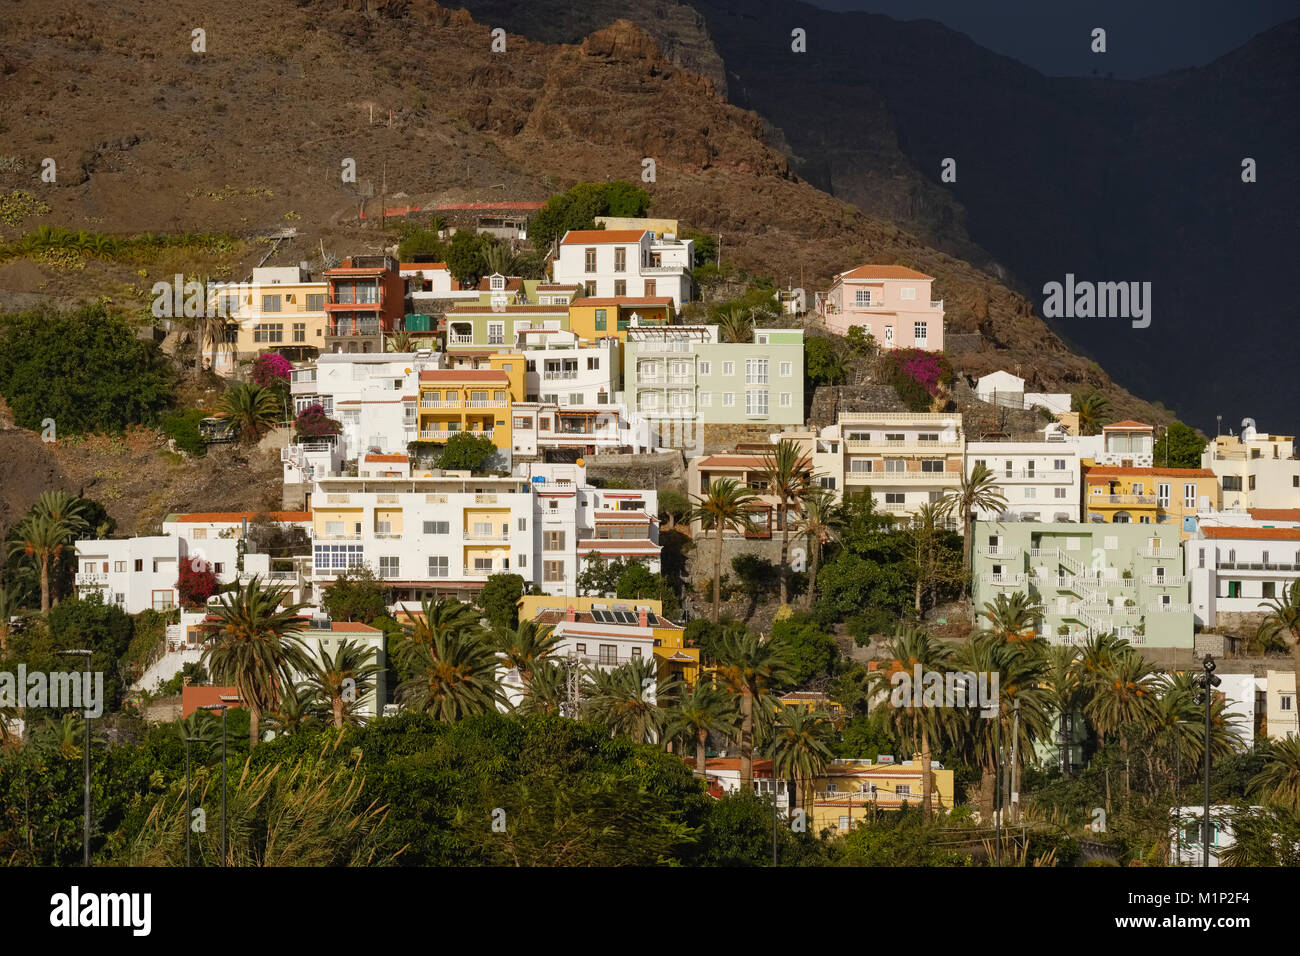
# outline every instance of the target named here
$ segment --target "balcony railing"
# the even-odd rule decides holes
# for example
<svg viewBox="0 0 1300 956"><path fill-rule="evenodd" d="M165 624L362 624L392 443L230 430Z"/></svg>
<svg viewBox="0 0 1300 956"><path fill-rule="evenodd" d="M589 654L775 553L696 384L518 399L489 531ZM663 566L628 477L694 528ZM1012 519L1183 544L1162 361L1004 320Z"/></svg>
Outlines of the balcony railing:
<svg viewBox="0 0 1300 956"><path fill-rule="evenodd" d="M1147 608L1149 612L1158 613L1190 613L1193 607L1189 604L1168 604L1158 603L1156 604L1149 604Z"/></svg>
<svg viewBox="0 0 1300 956"><path fill-rule="evenodd" d="M448 340L450 344L472 344L474 340L473 335L453 334L448 334Z"/></svg>
<svg viewBox="0 0 1300 956"><path fill-rule="evenodd" d="M497 400L468 400L464 402L466 408L504 408L507 404L505 400Z"/></svg>
<svg viewBox="0 0 1300 956"><path fill-rule="evenodd" d="M1140 553L1141 557L1161 559L1174 559L1180 556L1180 552L1175 549L1169 549L1150 547L1141 549Z"/></svg>
<svg viewBox="0 0 1300 956"><path fill-rule="evenodd" d="M1000 558L1014 558L1019 556L1020 552L1020 548L990 547L981 548L981 553L989 557Z"/></svg>
<svg viewBox="0 0 1300 956"><path fill-rule="evenodd" d="M542 376L543 380L572 380L578 378L578 372L575 370L570 370L566 371L545 371Z"/></svg>
<svg viewBox="0 0 1300 956"><path fill-rule="evenodd" d="M444 400L430 399L421 399L419 407L423 409L458 408L462 407L459 399Z"/></svg>
<svg viewBox="0 0 1300 956"><path fill-rule="evenodd" d="M496 569L489 567L485 568L464 566L464 576L472 578L485 578L504 569Z"/></svg>
<svg viewBox="0 0 1300 956"><path fill-rule="evenodd" d="M508 543L510 539L507 532L476 533L478 532L466 531L463 535L464 540L473 542L488 543Z"/></svg>
<svg viewBox="0 0 1300 956"><path fill-rule="evenodd" d="M75 584L80 585L90 586L105 585L108 583L108 574L100 572L78 572L75 576Z"/></svg>
<svg viewBox="0 0 1300 956"><path fill-rule="evenodd" d="M419 433L420 440L431 441L447 441L452 436L459 434L468 434L474 436L480 436L492 439L494 435L494 429L480 430L450 430L426 429Z"/></svg>
<svg viewBox="0 0 1300 956"><path fill-rule="evenodd" d="M946 452L960 452L963 448L961 441L923 441L911 439L897 440L851 440L845 440L845 447L848 452L893 451L909 454L924 454Z"/></svg>
<svg viewBox="0 0 1300 956"><path fill-rule="evenodd" d="M1144 583L1153 586L1161 587L1159 586L1169 587L1182 586L1187 583L1187 578L1183 576L1163 575L1165 576L1153 575L1143 577Z"/></svg>
<svg viewBox="0 0 1300 956"><path fill-rule="evenodd" d="M992 574L984 576L987 581L996 586L1023 586L1026 580L1026 576L1023 573L1019 574Z"/></svg>
<svg viewBox="0 0 1300 956"><path fill-rule="evenodd" d="M1134 495L1130 494L1110 495L1095 494L1087 496L1086 500L1089 506L1096 505L1156 505L1157 499L1155 495Z"/></svg>
<svg viewBox="0 0 1300 956"><path fill-rule="evenodd" d="M347 326L332 326L327 333L331 337L345 337L367 335L375 335L379 334L381 328L379 324L362 323L355 327Z"/></svg>

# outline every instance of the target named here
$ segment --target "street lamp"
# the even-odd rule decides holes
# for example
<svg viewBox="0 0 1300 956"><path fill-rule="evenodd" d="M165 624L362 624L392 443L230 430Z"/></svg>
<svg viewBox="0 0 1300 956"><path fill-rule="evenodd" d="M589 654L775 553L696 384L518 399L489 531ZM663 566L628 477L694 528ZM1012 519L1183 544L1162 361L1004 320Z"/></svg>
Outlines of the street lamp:
<svg viewBox="0 0 1300 956"><path fill-rule="evenodd" d="M229 707L224 704L212 704L208 705L200 705L197 709L209 712L220 709L222 722L222 826L221 831L222 867L226 867L228 856L227 831L227 813L226 726L226 713Z"/></svg>
<svg viewBox="0 0 1300 956"><path fill-rule="evenodd" d="M1204 703L1205 709L1203 773L1204 793L1203 824L1203 867L1210 867L1210 852L1211 830L1210 809L1211 805L1210 784L1211 713L1213 689L1221 684L1221 679L1214 675L1216 665L1212 655L1207 654L1203 661L1203 675L1195 681L1202 688L1194 700L1198 703Z"/></svg>
<svg viewBox="0 0 1300 956"><path fill-rule="evenodd" d="M185 828L186 834L186 868L191 866L191 835L192 812L190 766L190 743L206 743L203 737L184 737L186 758L186 784L185 788L186 800Z"/></svg>
<svg viewBox="0 0 1300 956"><path fill-rule="evenodd" d="M84 733L83 762L84 767L83 824L83 865L88 868L90 863L91 796L90 791L90 753L91 739L89 706L83 712ZM82 705L88 705L87 697L90 687L90 664L92 653L91 649L70 649L58 652L65 656L83 656L85 665L82 692Z"/></svg>

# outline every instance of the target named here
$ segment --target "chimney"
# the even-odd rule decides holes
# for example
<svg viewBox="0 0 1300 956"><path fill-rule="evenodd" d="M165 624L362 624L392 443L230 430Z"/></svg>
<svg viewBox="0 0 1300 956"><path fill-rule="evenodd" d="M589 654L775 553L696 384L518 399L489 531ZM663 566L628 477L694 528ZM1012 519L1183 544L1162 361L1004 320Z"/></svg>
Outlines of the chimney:
<svg viewBox="0 0 1300 956"><path fill-rule="evenodd" d="M638 610L638 626L644 628L648 626L648 610L644 607L640 607Z"/></svg>
<svg viewBox="0 0 1300 956"><path fill-rule="evenodd" d="M566 610L565 615L565 620L568 622L574 622L576 619L576 613L574 608L571 604Z"/></svg>

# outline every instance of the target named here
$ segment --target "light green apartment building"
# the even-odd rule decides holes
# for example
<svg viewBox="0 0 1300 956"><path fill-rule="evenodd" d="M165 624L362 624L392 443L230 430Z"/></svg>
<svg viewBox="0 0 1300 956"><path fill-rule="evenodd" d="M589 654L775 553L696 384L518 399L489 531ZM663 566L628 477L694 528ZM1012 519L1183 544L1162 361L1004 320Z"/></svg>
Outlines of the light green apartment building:
<svg viewBox="0 0 1300 956"><path fill-rule="evenodd" d="M649 326L632 325L628 328L624 375L629 408L651 418L668 418L698 424L750 424L779 427L804 423L803 330L755 329L752 342L726 343L719 341L718 326L655 325Z"/></svg>
<svg viewBox="0 0 1300 956"><path fill-rule="evenodd" d="M973 597L978 610L1000 593L1027 592L1044 610L1041 632L1053 644L1080 644L1092 634L1113 631L1138 646L1192 648L1194 632L1189 580L1185 575L1178 527L1146 524L1093 524L978 521L973 528Z"/></svg>

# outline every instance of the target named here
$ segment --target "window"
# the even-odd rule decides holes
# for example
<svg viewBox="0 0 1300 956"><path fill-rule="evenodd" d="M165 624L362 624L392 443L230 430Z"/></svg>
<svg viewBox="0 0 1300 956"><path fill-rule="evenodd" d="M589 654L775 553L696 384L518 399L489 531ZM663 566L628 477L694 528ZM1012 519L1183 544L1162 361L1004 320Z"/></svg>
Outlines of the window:
<svg viewBox="0 0 1300 956"><path fill-rule="evenodd" d="M593 280L589 280L584 282L583 286L584 290L584 295L588 297L592 297L596 296L596 289L597 283Z"/></svg>
<svg viewBox="0 0 1300 956"><path fill-rule="evenodd" d="M921 462L921 471L931 473L942 473L945 469L945 459L923 459Z"/></svg>
<svg viewBox="0 0 1300 956"><path fill-rule="evenodd" d="M517 522L518 530L522 532L527 530L527 518L519 518Z"/></svg>
<svg viewBox="0 0 1300 956"><path fill-rule="evenodd" d="M1184 484L1184 503L1186 508L1195 508L1197 495L1197 485L1193 482L1189 482Z"/></svg>
<svg viewBox="0 0 1300 956"><path fill-rule="evenodd" d="M548 560L543 562L543 578L545 582L562 582L564 579L564 562Z"/></svg>
<svg viewBox="0 0 1300 956"><path fill-rule="evenodd" d="M614 280L614 293L615 297L623 297L627 295L626 280L620 280Z"/></svg>
<svg viewBox="0 0 1300 956"><path fill-rule="evenodd" d="M592 247L588 247L584 249L584 270L587 274L596 272L596 248Z"/></svg>
<svg viewBox="0 0 1300 956"><path fill-rule="evenodd" d="M893 505L903 505L905 502L905 495L901 492L887 492L885 495L886 504Z"/></svg>
<svg viewBox="0 0 1300 956"><path fill-rule="evenodd" d="M906 464L904 459L898 458L890 458L884 460L884 471L887 473L902 473L906 471Z"/></svg>
<svg viewBox="0 0 1300 956"><path fill-rule="evenodd" d="M587 357L587 370L599 370L600 366L600 361L599 357Z"/></svg>
<svg viewBox="0 0 1300 956"><path fill-rule="evenodd" d="M927 331L927 322L923 321L916 321L914 324L914 340L919 343L925 342L928 338Z"/></svg>
<svg viewBox="0 0 1300 956"><path fill-rule="evenodd" d="M306 297L306 310L313 312L320 312L324 310L325 298L325 294L308 294Z"/></svg>
<svg viewBox="0 0 1300 956"><path fill-rule="evenodd" d="M281 312L281 295L262 295L262 311L267 312Z"/></svg>
<svg viewBox="0 0 1300 956"><path fill-rule="evenodd" d="M1241 478L1238 476L1223 476L1222 481L1222 487L1224 491L1242 491Z"/></svg>
<svg viewBox="0 0 1300 956"><path fill-rule="evenodd" d="M445 578L449 576L449 559L445 556L430 556L428 560L428 576L432 578Z"/></svg>
<svg viewBox="0 0 1300 956"><path fill-rule="evenodd" d="M499 345L504 344L505 339L503 322L489 322L487 328L489 345Z"/></svg>
<svg viewBox="0 0 1300 956"><path fill-rule="evenodd" d="M769 335L765 333L758 333L756 336L756 344L763 345L769 344Z"/></svg>
<svg viewBox="0 0 1300 956"><path fill-rule="evenodd" d="M134 562L134 568L133 568L135 572L143 572L143 559L135 559Z"/></svg>
<svg viewBox="0 0 1300 956"><path fill-rule="evenodd" d="M780 406L784 408L788 408L792 406L792 393L784 392L780 394Z"/></svg>
<svg viewBox="0 0 1300 956"><path fill-rule="evenodd" d="M381 577L397 577L400 572L400 558L397 556L379 556L379 573Z"/></svg>
<svg viewBox="0 0 1300 956"><path fill-rule="evenodd" d="M702 392L698 394L698 405L702 408L710 408L712 405L712 392Z"/></svg>
<svg viewBox="0 0 1300 956"><path fill-rule="evenodd" d="M257 323L254 327L254 342L273 343L278 343L283 341L283 323Z"/></svg>
<svg viewBox="0 0 1300 956"><path fill-rule="evenodd" d="M594 310L594 327L596 331L606 331L606 318L607 314L606 309L600 308Z"/></svg>
<svg viewBox="0 0 1300 956"><path fill-rule="evenodd" d="M915 287L905 287L900 290L900 299L905 300L915 300L916 296L916 291Z"/></svg>
<svg viewBox="0 0 1300 956"><path fill-rule="evenodd" d="M727 392L729 393L722 393L722 407L734 407L735 401L735 397L734 393Z"/></svg>
<svg viewBox="0 0 1300 956"><path fill-rule="evenodd" d="M852 459L850 462L850 472L861 474L871 473L873 470L873 464L871 460L867 459Z"/></svg>
<svg viewBox="0 0 1300 956"><path fill-rule="evenodd" d="M698 364L698 374L702 376L711 374L711 362L702 360Z"/></svg>
<svg viewBox="0 0 1300 956"><path fill-rule="evenodd" d="M318 544L313 547L315 572L341 571L364 563L364 548L360 545L328 545Z"/></svg>
<svg viewBox="0 0 1300 956"><path fill-rule="evenodd" d="M1271 599L1276 597L1276 583L1271 581L1262 582L1262 597L1266 599Z"/></svg>
<svg viewBox="0 0 1300 956"><path fill-rule="evenodd" d="M527 568L527 554L517 554L517 564L518 568L523 569Z"/></svg>
<svg viewBox="0 0 1300 956"><path fill-rule="evenodd" d="M152 591L152 604L153 610L158 611L168 610L174 606L173 593L169 590Z"/></svg>
<svg viewBox="0 0 1300 956"><path fill-rule="evenodd" d="M292 324L292 339L294 343L305 342L306 338L306 323L296 322Z"/></svg>
<svg viewBox="0 0 1300 956"><path fill-rule="evenodd" d="M1026 487L1024 490L1024 500L1036 500L1036 487Z"/></svg>
<svg viewBox="0 0 1300 956"><path fill-rule="evenodd" d="M746 390L746 415L764 416L769 414L769 394L767 390Z"/></svg>
<svg viewBox="0 0 1300 956"><path fill-rule="evenodd" d="M1284 711L1288 711L1292 710L1293 699L1291 695L1282 694L1280 697L1280 710Z"/></svg>
<svg viewBox="0 0 1300 956"><path fill-rule="evenodd" d="M746 359L746 384L768 384L768 361L765 359Z"/></svg>
<svg viewBox="0 0 1300 956"><path fill-rule="evenodd" d="M872 303L871 296L871 290L855 290L855 306L860 307L870 307Z"/></svg>
<svg viewBox="0 0 1300 956"><path fill-rule="evenodd" d="M625 247L617 247L614 251L614 271L618 273L622 273L627 271L627 251Z"/></svg>
<svg viewBox="0 0 1300 956"><path fill-rule="evenodd" d="M423 521L423 529L425 534L449 534L449 521Z"/></svg>
<svg viewBox="0 0 1300 956"><path fill-rule="evenodd" d="M722 364L722 375L727 376L733 376L735 373L735 363L731 361L724 361Z"/></svg>
<svg viewBox="0 0 1300 956"><path fill-rule="evenodd" d="M657 281L649 278L644 281L644 295L647 297L654 297L657 293Z"/></svg>
<svg viewBox="0 0 1300 956"><path fill-rule="evenodd" d="M1170 501L1171 485L1167 482L1159 482L1157 486L1157 505L1162 508L1168 508Z"/></svg>
<svg viewBox="0 0 1300 956"><path fill-rule="evenodd" d="M1054 488L1054 498L1059 499L1065 499L1067 496L1067 489L1063 488Z"/></svg>
<svg viewBox="0 0 1300 956"><path fill-rule="evenodd" d="M565 531L545 531L543 535L543 550L552 551L561 551L565 549Z"/></svg>
<svg viewBox="0 0 1300 956"><path fill-rule="evenodd" d="M1118 536L1106 536L1104 539L1104 548L1107 550L1115 550L1118 546Z"/></svg>
<svg viewBox="0 0 1300 956"><path fill-rule="evenodd" d="M1248 483L1248 490L1252 490L1252 491L1256 489L1256 476L1252 474L1249 476Z"/></svg>

